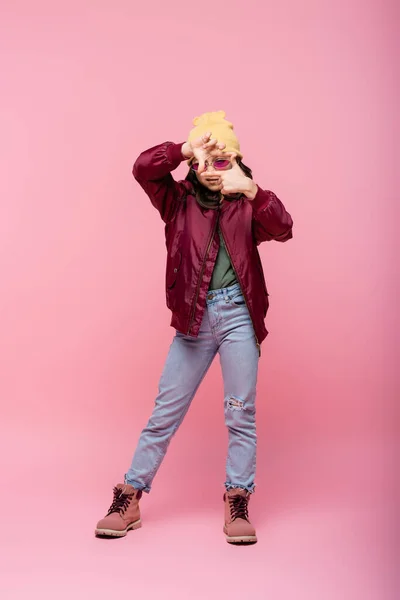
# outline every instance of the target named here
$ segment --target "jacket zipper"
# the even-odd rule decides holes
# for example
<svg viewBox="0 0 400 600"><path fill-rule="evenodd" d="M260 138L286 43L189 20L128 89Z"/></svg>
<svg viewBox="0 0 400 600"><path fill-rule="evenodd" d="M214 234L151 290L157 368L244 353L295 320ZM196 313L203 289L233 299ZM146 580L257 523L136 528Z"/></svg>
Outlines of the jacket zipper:
<svg viewBox="0 0 400 600"><path fill-rule="evenodd" d="M207 246L202 265L198 281L196 293L192 308L189 322L189 326L187 335L190 335L193 323L195 312L195 310L200 290L201 285L203 278L205 266L208 254L215 236L215 232L216 232L219 220L220 210L218 207L217 212L217 217Z"/></svg>
<svg viewBox="0 0 400 600"><path fill-rule="evenodd" d="M249 313L251 320L255 339L257 348L258 349L259 357L261 357L261 347L255 332L254 324L251 315L247 299L244 289L239 278L232 259L225 237L222 230L221 223L219 229L225 244L225 247L237 280L238 281Z"/></svg>

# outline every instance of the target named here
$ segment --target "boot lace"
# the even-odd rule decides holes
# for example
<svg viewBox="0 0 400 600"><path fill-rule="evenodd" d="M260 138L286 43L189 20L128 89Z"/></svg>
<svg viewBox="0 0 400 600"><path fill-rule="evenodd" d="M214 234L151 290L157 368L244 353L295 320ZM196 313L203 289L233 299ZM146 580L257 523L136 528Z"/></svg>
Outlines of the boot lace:
<svg viewBox="0 0 400 600"><path fill-rule="evenodd" d="M229 502L231 518L233 520L240 518L244 519L248 521L249 520L248 515L248 497L240 495L235 496L229 497Z"/></svg>
<svg viewBox="0 0 400 600"><path fill-rule="evenodd" d="M113 501L108 511L107 516L113 513L124 513L128 507L132 498L132 495L122 493L122 490L118 488L114 488L113 492L114 496Z"/></svg>

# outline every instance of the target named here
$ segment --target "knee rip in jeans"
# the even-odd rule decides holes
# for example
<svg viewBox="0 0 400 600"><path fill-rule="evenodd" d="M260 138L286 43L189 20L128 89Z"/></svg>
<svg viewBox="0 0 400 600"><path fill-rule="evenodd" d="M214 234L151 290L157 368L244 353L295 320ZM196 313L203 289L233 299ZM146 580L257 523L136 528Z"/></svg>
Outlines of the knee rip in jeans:
<svg viewBox="0 0 400 600"><path fill-rule="evenodd" d="M231 395L226 398L227 406L227 408L231 410L240 410L238 411L244 410L244 401L236 396Z"/></svg>

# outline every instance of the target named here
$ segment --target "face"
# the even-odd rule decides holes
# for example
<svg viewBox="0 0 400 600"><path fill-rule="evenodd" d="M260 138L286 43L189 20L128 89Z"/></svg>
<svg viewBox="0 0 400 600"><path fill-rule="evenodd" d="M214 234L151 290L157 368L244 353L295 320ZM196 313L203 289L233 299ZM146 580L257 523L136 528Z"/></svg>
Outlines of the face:
<svg viewBox="0 0 400 600"><path fill-rule="evenodd" d="M213 177L209 177L205 174L204 176L198 174L198 163L194 162L191 167L195 172L198 180L201 184L211 191L215 192L219 190L220 184L220 179L214 175ZM206 162L206 166L205 173L212 170L219 171L225 171L231 169L232 167L231 161L225 157L221 156L216 158L209 162Z"/></svg>

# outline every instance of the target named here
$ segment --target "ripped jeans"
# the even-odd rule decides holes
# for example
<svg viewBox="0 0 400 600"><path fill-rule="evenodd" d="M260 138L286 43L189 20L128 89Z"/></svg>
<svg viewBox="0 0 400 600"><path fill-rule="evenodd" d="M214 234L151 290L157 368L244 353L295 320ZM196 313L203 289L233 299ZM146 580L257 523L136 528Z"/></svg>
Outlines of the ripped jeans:
<svg viewBox="0 0 400 600"><path fill-rule="evenodd" d="M224 414L229 436L228 453L226 465L226 489L237 487L253 492L256 462L256 433L255 410L256 388L259 356L251 320L239 284L230 287L208 292L207 304L198 338L193 338L176 331L159 384L159 393L155 402L155 407L147 425L142 432L129 470L125 476L125 482L148 493L166 452L170 441L185 417L194 396L215 357L219 352L224 384Z"/></svg>

